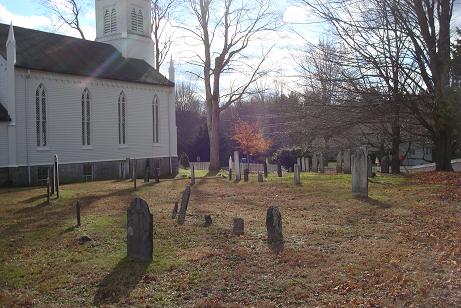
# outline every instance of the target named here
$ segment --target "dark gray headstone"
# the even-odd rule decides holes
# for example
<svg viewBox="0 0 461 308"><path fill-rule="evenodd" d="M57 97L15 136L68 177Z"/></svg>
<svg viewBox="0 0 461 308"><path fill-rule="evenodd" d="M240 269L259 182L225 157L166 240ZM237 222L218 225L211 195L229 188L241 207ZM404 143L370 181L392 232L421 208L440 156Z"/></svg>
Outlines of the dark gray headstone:
<svg viewBox="0 0 461 308"><path fill-rule="evenodd" d="M129 207L127 211L127 256L138 260L145 261L152 260L153 252L153 217L150 212L148 204L142 199L136 198Z"/></svg>
<svg viewBox="0 0 461 308"><path fill-rule="evenodd" d="M367 157L368 159L367 151L365 147L361 147L354 150L352 156L352 164L351 168L352 174L352 195L355 197L368 197L368 168Z"/></svg>
<svg viewBox="0 0 461 308"><path fill-rule="evenodd" d="M342 171L342 155L341 151L337 154L336 161L336 171L337 173L341 173Z"/></svg>
<svg viewBox="0 0 461 308"><path fill-rule="evenodd" d="M325 165L323 153L319 153L318 158L318 172L320 173L324 173L325 171L324 166L325 168Z"/></svg>
<svg viewBox="0 0 461 308"><path fill-rule="evenodd" d="M301 183L300 174L300 170L299 170L300 168L298 164L295 164L294 167L294 184L296 185L300 185Z"/></svg>
<svg viewBox="0 0 461 308"><path fill-rule="evenodd" d="M211 225L212 224L212 220L211 215L205 215L205 222L204 226L207 227Z"/></svg>
<svg viewBox="0 0 461 308"><path fill-rule="evenodd" d="M312 160L312 171L314 172L318 172L318 158L317 154L314 154Z"/></svg>
<svg viewBox="0 0 461 308"><path fill-rule="evenodd" d="M181 204L178 216L177 221L179 225L183 225L185 221L187 210L188 205L190 197L191 190L191 186L187 186L182 196Z"/></svg>
<svg viewBox="0 0 461 308"><path fill-rule="evenodd" d="M264 177L267 178L268 176L268 166L267 162L264 162L263 167Z"/></svg>
<svg viewBox="0 0 461 308"><path fill-rule="evenodd" d="M174 219L175 219L178 211L178 202L175 202L175 204L173 208L171 218Z"/></svg>
<svg viewBox="0 0 461 308"><path fill-rule="evenodd" d="M81 217L80 215L81 209L79 201L77 201L76 204L76 215L77 223L77 227L80 227L81 225Z"/></svg>
<svg viewBox="0 0 461 308"><path fill-rule="evenodd" d="M259 183L263 183L264 182L264 178L262 173L260 172L258 172L258 181Z"/></svg>
<svg viewBox="0 0 461 308"><path fill-rule="evenodd" d="M277 173L278 177L282 177L283 176L282 173L282 167L280 163L277 163Z"/></svg>
<svg viewBox="0 0 461 308"><path fill-rule="evenodd" d="M344 151L343 152L343 172L346 174L351 174L351 152L350 150L346 150Z"/></svg>
<svg viewBox="0 0 461 308"><path fill-rule="evenodd" d="M244 182L248 182L249 180L249 170L250 169L246 168L244 170Z"/></svg>
<svg viewBox="0 0 461 308"><path fill-rule="evenodd" d="M272 206L267 209L266 220L266 225L268 240L269 243L279 243L283 242L282 223L282 221L281 214L278 208L274 206Z"/></svg>
<svg viewBox="0 0 461 308"><path fill-rule="evenodd" d="M233 223L233 234L236 235L243 235L244 233L244 220L241 218L234 218Z"/></svg>

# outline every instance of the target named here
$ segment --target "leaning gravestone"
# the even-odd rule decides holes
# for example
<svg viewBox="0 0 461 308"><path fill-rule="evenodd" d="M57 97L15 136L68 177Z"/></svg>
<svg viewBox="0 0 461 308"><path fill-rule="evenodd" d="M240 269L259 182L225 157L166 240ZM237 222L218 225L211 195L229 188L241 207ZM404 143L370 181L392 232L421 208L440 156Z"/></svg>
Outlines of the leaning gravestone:
<svg viewBox="0 0 461 308"><path fill-rule="evenodd" d="M352 156L352 195L355 197L368 197L368 186L367 157L368 159L367 151L365 147L361 147L354 150Z"/></svg>
<svg viewBox="0 0 461 308"><path fill-rule="evenodd" d="M191 189L190 185L189 187L188 185L183 193L183 194L180 207L178 216L177 221L179 225L183 225L185 221L187 209L190 197Z"/></svg>
<svg viewBox="0 0 461 308"><path fill-rule="evenodd" d="M233 234L236 235L243 235L244 233L244 220L241 218L234 218L233 223Z"/></svg>
<svg viewBox="0 0 461 308"><path fill-rule="evenodd" d="M343 173L348 174L352 173L351 172L351 151L349 150L345 150L343 153Z"/></svg>
<svg viewBox="0 0 461 308"><path fill-rule="evenodd" d="M142 261L148 261L152 260L153 250L153 217L150 212L148 204L142 199L136 198L129 207L127 211L127 256Z"/></svg>
<svg viewBox="0 0 461 308"><path fill-rule="evenodd" d="M337 173L341 173L342 171L342 155L341 151L337 154L336 161L336 171Z"/></svg>
<svg viewBox="0 0 461 308"><path fill-rule="evenodd" d="M278 208L279 207L272 206L267 209L266 218L266 227L267 231L268 241L271 244L282 243L283 241L282 224L281 214Z"/></svg>
<svg viewBox="0 0 461 308"><path fill-rule="evenodd" d="M175 202L175 204L172 211L171 218L174 219L175 219L178 211L178 202Z"/></svg>
<svg viewBox="0 0 461 308"><path fill-rule="evenodd" d="M296 185L300 185L301 183L300 177L300 173L299 169L300 169L299 165L295 164L294 167L294 184Z"/></svg>
<svg viewBox="0 0 461 308"><path fill-rule="evenodd" d="M324 166L325 166L323 154L324 153L320 153L318 157L319 157L319 159L318 166L319 164L318 170L320 173L324 173L325 171Z"/></svg>
<svg viewBox="0 0 461 308"><path fill-rule="evenodd" d="M239 153L238 151L234 151L234 169L235 177L236 181L240 181L241 180L240 163Z"/></svg>
<svg viewBox="0 0 461 308"><path fill-rule="evenodd" d="M282 167L280 163L277 163L277 173L278 177L282 177L283 176L282 171Z"/></svg>

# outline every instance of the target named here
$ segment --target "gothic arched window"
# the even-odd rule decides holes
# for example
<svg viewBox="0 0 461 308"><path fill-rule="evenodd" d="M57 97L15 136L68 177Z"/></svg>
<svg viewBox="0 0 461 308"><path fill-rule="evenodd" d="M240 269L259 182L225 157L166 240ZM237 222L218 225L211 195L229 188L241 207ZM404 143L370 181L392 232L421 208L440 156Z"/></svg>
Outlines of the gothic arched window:
<svg viewBox="0 0 461 308"><path fill-rule="evenodd" d="M43 84L40 84L36 90L36 130L37 146L41 147L47 146L47 128L46 95L46 90Z"/></svg>
<svg viewBox="0 0 461 308"><path fill-rule="evenodd" d="M107 34L111 32L110 17L109 10L105 10L104 17L104 34Z"/></svg>
<svg viewBox="0 0 461 308"><path fill-rule="evenodd" d="M141 33L144 31L143 28L143 18L142 11L140 10L138 11L137 20L137 31Z"/></svg>
<svg viewBox="0 0 461 308"><path fill-rule="evenodd" d="M117 18L116 9L114 8L113 7L111 11L110 22L110 32L116 32L117 30Z"/></svg>
<svg viewBox="0 0 461 308"><path fill-rule="evenodd" d="M118 101L118 122L119 140L119 144L126 144L126 97L124 92L122 91L119 96Z"/></svg>
<svg viewBox="0 0 461 308"><path fill-rule="evenodd" d="M155 94L152 105L153 125L153 143L159 143L159 105L158 96L156 95Z"/></svg>
<svg viewBox="0 0 461 308"><path fill-rule="evenodd" d="M85 88L85 89L82 94L81 100L82 114L82 145L87 146L87 145L91 145L90 132L91 128L90 127L90 94L88 88Z"/></svg>
<svg viewBox="0 0 461 308"><path fill-rule="evenodd" d="M131 29L132 31L136 31L137 33L138 29L137 20L137 16L135 8L132 8L131 15Z"/></svg>

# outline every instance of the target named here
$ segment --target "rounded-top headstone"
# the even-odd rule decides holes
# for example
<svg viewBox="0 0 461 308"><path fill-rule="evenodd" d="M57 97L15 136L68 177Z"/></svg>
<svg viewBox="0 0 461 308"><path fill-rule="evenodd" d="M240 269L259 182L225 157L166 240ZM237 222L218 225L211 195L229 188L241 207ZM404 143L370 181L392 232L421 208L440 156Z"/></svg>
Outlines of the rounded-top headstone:
<svg viewBox="0 0 461 308"><path fill-rule="evenodd" d="M128 208L127 213L127 256L142 261L147 261L152 260L153 250L153 217L150 212L148 204L142 198L135 198L135 199Z"/></svg>
<svg viewBox="0 0 461 308"><path fill-rule="evenodd" d="M268 240L269 243L279 243L283 242L282 224L282 220L280 211L279 211L278 207L272 206L267 209L266 220L266 225Z"/></svg>
<svg viewBox="0 0 461 308"><path fill-rule="evenodd" d="M233 223L233 234L236 235L243 235L244 233L244 220L241 218L234 218Z"/></svg>

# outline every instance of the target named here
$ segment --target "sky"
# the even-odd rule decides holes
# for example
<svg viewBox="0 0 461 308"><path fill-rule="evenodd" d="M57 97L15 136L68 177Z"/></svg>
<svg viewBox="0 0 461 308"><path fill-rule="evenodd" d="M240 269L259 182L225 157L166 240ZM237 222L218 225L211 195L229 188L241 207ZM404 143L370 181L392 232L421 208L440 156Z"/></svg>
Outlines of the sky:
<svg viewBox="0 0 461 308"><path fill-rule="evenodd" d="M272 49L266 61L263 68L272 72L261 81L260 87L282 87L285 92L296 89L299 76L297 62L308 42L314 43L329 36L328 27L320 22L307 10L294 5L295 0L273 0L274 9L277 13L278 23L283 26L276 32L268 33L263 39L252 42L246 52L248 63L257 63L262 51ZM13 22L13 25L79 37L79 33L64 26L59 27L60 23L51 13L40 4L40 0L0 0L0 22L7 23ZM198 48L186 38L186 32L172 26L169 31L174 31L174 43L171 50L176 69L176 81L186 81L196 85L199 92L201 91L201 82L188 71L195 71L189 62ZM95 21L94 0L86 0L89 4L83 13L81 20L82 28L87 39L94 40L96 34L95 29ZM458 27L461 23L461 7L459 1L454 13L453 25ZM223 85L229 85L239 80L244 80L245 77L234 74L223 79ZM171 25L180 25L183 16L185 15L179 6L175 14L175 18L171 20ZM161 69L162 73L167 76L168 63L164 63Z"/></svg>

